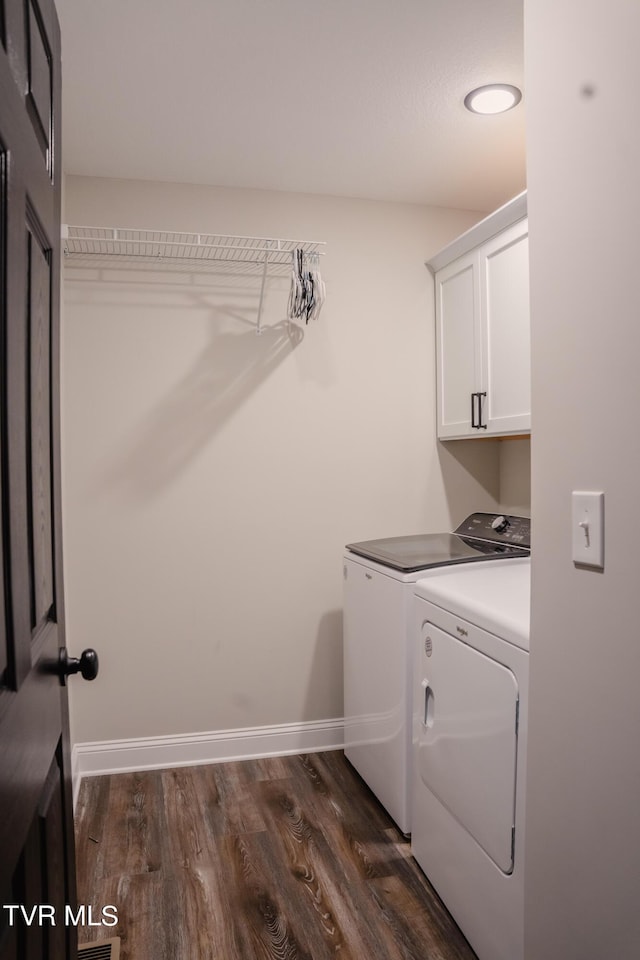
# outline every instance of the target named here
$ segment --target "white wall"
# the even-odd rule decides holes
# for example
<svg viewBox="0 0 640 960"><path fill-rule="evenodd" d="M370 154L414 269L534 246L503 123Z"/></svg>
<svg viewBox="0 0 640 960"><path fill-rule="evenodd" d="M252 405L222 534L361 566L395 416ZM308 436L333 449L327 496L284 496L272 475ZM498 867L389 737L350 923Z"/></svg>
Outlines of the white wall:
<svg viewBox="0 0 640 960"><path fill-rule="evenodd" d="M101 671L96 683L72 685L72 731L75 742L187 733L338 717L342 716L341 552L348 540L450 528L473 509L494 509L499 496L499 459L495 443L437 445L435 441L433 287L423 261L473 223L477 213L279 193L67 177L65 219L71 223L208 231L327 240L323 269L328 297L323 316L294 344L283 325L289 280L270 283L264 321L271 328L255 336L257 288L241 277L221 279L157 274L154 279L115 272L66 270L63 357L63 435L65 540L68 643L74 655L88 644L100 651Z"/></svg>
<svg viewBox="0 0 640 960"><path fill-rule="evenodd" d="M526 955L529 960L636 960L640 949L639 883L640 879L640 639L638 627L638 524L636 507L640 458L638 367L640 328L638 321L638 251L640 140L634 96L640 84L637 40L640 35L640 6L636 0L614 0L605 8L595 0L532 0L525 4L525 24L533 369L532 507L534 530L526 865ZM574 567L571 557L571 490L604 490L606 517L604 573Z"/></svg>
<svg viewBox="0 0 640 960"><path fill-rule="evenodd" d="M524 516L531 516L531 442L528 438L508 439L501 441L499 448L500 493L500 508L510 514Z"/></svg>

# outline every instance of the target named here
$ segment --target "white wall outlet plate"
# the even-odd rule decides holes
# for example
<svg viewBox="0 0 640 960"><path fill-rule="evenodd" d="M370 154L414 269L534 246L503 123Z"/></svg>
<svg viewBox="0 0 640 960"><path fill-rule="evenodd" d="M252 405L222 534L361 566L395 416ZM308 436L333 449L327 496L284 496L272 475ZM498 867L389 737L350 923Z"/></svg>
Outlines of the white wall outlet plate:
<svg viewBox="0 0 640 960"><path fill-rule="evenodd" d="M604 493L591 491L572 491L572 557L575 564L604 569Z"/></svg>

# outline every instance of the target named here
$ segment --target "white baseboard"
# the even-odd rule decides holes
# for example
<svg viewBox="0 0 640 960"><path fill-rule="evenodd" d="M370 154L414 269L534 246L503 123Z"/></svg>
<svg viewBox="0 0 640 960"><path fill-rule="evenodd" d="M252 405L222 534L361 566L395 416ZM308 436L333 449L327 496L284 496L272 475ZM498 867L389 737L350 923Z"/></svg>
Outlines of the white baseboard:
<svg viewBox="0 0 640 960"><path fill-rule="evenodd" d="M344 744L344 722L342 718L336 719L180 735L81 743L75 744L72 750L72 770L75 806L82 778L89 776L212 763L342 749Z"/></svg>

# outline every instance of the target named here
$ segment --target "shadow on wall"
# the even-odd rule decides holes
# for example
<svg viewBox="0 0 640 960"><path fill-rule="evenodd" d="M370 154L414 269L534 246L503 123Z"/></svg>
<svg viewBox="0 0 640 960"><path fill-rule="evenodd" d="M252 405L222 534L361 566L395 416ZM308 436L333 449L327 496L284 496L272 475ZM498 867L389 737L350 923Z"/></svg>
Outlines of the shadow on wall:
<svg viewBox="0 0 640 960"><path fill-rule="evenodd" d="M302 720L309 721L341 718L344 712L343 693L343 609L328 610L321 616L318 627L303 713ZM326 706L328 697L335 700L331 716L327 716Z"/></svg>
<svg viewBox="0 0 640 960"><path fill-rule="evenodd" d="M147 416L123 434L119 450L109 452L100 467L97 487L148 499L171 483L235 412L304 339L305 330L296 323L263 321L261 336L256 333L262 269L256 275L245 271L255 265L224 263L201 274L182 270L159 272L156 266L143 269L126 263L113 267L65 267L65 285L68 302L83 308L83 318L93 306L115 310L139 307L145 311L207 311L209 342L189 368ZM265 291L265 315L274 316L272 301L282 318L289 289L289 276L268 276Z"/></svg>
<svg viewBox="0 0 640 960"><path fill-rule="evenodd" d="M228 419L304 338L304 330L284 320L265 329L261 336L257 336L255 327L235 333L223 330L220 318L214 314L211 324L209 343L194 363L144 421L138 424L124 441L124 448L113 463L100 472L100 486L111 491L120 489L146 500L170 484L221 428Z"/></svg>
<svg viewBox="0 0 640 960"><path fill-rule="evenodd" d="M172 481L221 427L228 418L259 386L302 339L304 332L294 325L290 329L284 320L258 338L254 330L237 334L212 330L210 344L201 354L194 365L128 441L126 449L104 480L106 486L128 487L146 498L161 490Z"/></svg>

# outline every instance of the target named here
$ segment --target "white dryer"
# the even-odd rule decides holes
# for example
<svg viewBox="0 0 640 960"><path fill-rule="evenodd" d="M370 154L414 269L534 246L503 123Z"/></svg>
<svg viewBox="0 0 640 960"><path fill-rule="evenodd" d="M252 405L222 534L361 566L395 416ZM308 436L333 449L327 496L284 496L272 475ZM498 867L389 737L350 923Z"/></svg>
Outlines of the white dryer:
<svg viewBox="0 0 640 960"><path fill-rule="evenodd" d="M415 584L415 608L417 644L413 690L413 806L412 852L481 960L522 960L524 905L523 874L524 828L524 784L526 757L530 591L530 560L519 560L434 570Z"/></svg>

